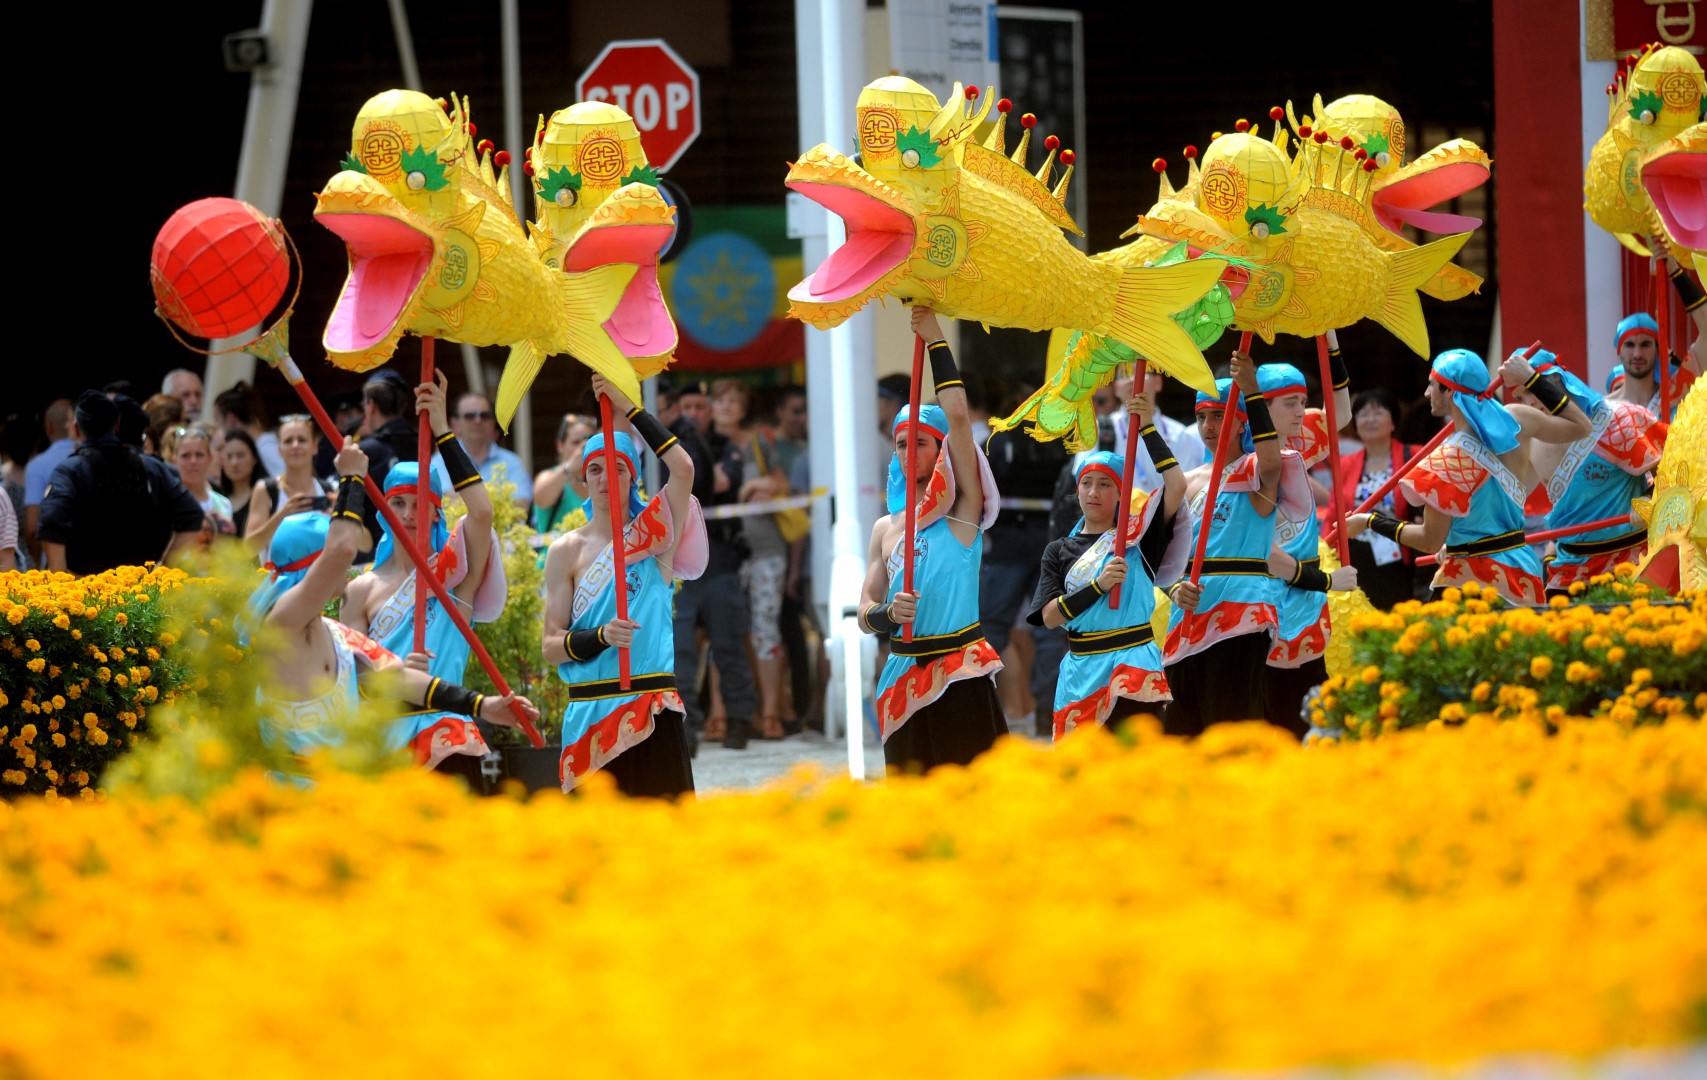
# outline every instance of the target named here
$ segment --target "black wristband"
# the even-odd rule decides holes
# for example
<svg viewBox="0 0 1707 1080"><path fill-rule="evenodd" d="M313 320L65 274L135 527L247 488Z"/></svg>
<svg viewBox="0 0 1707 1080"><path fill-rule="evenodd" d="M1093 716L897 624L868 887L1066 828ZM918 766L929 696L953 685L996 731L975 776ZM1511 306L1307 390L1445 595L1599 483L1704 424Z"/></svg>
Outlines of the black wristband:
<svg viewBox="0 0 1707 1080"><path fill-rule="evenodd" d="M436 445L454 490L460 490L484 480L454 433L448 432L436 439Z"/></svg>
<svg viewBox="0 0 1707 1080"><path fill-rule="evenodd" d="M875 635L884 636L893 634L901 626L891 617L889 604L869 604L860 614L858 621L865 632Z"/></svg>
<svg viewBox="0 0 1707 1080"><path fill-rule="evenodd" d="M1093 581L1071 594L1058 597L1055 602L1062 614L1069 620L1089 610L1104 595L1097 583Z"/></svg>
<svg viewBox="0 0 1707 1080"><path fill-rule="evenodd" d="M1338 348L1329 351L1329 374L1333 390L1347 389L1349 385L1349 374L1342 355Z"/></svg>
<svg viewBox="0 0 1707 1080"><path fill-rule="evenodd" d="M1684 304L1685 310L1693 311L1707 301L1707 293L1686 269L1680 266L1669 276L1673 285Z"/></svg>
<svg viewBox="0 0 1707 1080"><path fill-rule="evenodd" d="M628 419L655 455L661 458L666 451L679 441L654 417L637 406L628 413Z"/></svg>
<svg viewBox="0 0 1707 1080"><path fill-rule="evenodd" d="M430 682L422 704L427 709L452 712L478 718L478 712L484 696L466 687L434 677Z"/></svg>
<svg viewBox="0 0 1707 1080"><path fill-rule="evenodd" d="M1165 440L1153 424L1141 429L1140 434L1152 464L1157 473L1161 473L1170 468L1178 467L1177 459Z"/></svg>
<svg viewBox="0 0 1707 1080"><path fill-rule="evenodd" d="M341 476L332 515L334 521L346 518L364 526L366 522L365 515L368 502L363 478L359 476Z"/></svg>
<svg viewBox="0 0 1707 1080"><path fill-rule="evenodd" d="M945 389L964 386L951 350L945 340L929 343L928 351L935 390L939 394Z"/></svg>
<svg viewBox="0 0 1707 1080"><path fill-rule="evenodd" d="M592 659L610 647L604 636L604 628L601 626L596 628L567 631L564 638L564 647L569 660L575 662L584 662Z"/></svg>
<svg viewBox="0 0 1707 1080"><path fill-rule="evenodd" d="M1526 384L1526 389L1537 398L1548 412L1555 415L1562 411L1569 399L1561 376L1553 373L1544 373L1537 371Z"/></svg>
<svg viewBox="0 0 1707 1080"><path fill-rule="evenodd" d="M1388 514L1378 512L1370 515L1369 531L1373 532L1395 542L1399 542L1399 533L1405 523Z"/></svg>
<svg viewBox="0 0 1707 1080"><path fill-rule="evenodd" d="M1244 396L1244 401L1253 443L1279 437L1270 416L1266 400L1259 392Z"/></svg>
<svg viewBox="0 0 1707 1080"><path fill-rule="evenodd" d="M1288 582L1290 586L1304 591L1325 592L1329 591L1330 577L1318 567L1309 565L1300 559L1293 578Z"/></svg>

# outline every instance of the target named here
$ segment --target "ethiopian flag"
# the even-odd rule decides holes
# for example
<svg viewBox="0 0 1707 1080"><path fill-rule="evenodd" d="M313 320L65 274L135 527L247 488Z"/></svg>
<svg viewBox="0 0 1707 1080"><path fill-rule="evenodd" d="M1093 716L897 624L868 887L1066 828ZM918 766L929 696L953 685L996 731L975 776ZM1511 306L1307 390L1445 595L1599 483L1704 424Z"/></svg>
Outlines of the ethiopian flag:
<svg viewBox="0 0 1707 1080"><path fill-rule="evenodd" d="M790 366L805 361L804 325L787 317L787 289L804 275L799 241L787 238L785 209L777 206L693 208L693 236L681 255L660 269L660 284L679 329L679 341L671 371L715 373Z"/></svg>

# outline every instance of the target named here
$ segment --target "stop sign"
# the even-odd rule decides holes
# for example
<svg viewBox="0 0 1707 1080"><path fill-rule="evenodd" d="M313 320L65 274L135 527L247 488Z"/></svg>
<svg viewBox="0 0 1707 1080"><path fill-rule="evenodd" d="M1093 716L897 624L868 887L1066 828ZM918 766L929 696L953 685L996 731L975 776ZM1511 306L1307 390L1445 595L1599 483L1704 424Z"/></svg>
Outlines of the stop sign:
<svg viewBox="0 0 1707 1080"><path fill-rule="evenodd" d="M575 83L578 100L609 102L633 117L649 162L656 171L663 172L673 165L700 133L700 100L698 75L661 38L610 42Z"/></svg>

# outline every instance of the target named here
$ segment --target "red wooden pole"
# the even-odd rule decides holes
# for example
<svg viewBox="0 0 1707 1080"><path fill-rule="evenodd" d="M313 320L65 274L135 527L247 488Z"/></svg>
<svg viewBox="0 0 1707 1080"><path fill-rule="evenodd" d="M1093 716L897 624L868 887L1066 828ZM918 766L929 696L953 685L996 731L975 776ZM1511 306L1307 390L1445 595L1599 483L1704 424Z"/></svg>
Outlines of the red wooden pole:
<svg viewBox="0 0 1707 1080"><path fill-rule="evenodd" d="M1525 539L1527 543L1538 543L1593 531L1602 528L1628 524L1632 521L1629 514L1576 525L1540 531L1527 535ZM1431 566L1438 564L1438 557L1432 554L1423 556L1417 559L1417 566Z"/></svg>
<svg viewBox="0 0 1707 1080"><path fill-rule="evenodd" d="M1665 259L1662 254L1654 259L1653 268L1655 318L1657 323L1656 364L1660 398L1660 419L1669 423L1671 414L1670 406L1671 398L1669 374L1671 343L1667 332L1670 314L1669 284L1665 276Z"/></svg>
<svg viewBox="0 0 1707 1080"><path fill-rule="evenodd" d="M1230 447L1230 437L1235 423L1237 396L1240 392L1237 384L1229 386L1223 410L1222 423L1204 503L1189 578L1193 585L1198 584L1215 506ZM1239 351L1248 355L1253 333L1241 332Z"/></svg>
<svg viewBox="0 0 1707 1080"><path fill-rule="evenodd" d="M1331 487L1333 500L1334 528L1338 558L1341 565L1349 565L1349 542L1344 534L1345 506L1340 477L1341 473L1339 427L1335 403L1336 392L1332 384L1328 341L1325 334L1316 337L1319 365L1324 397L1324 410L1327 421L1330 469L1333 480Z"/></svg>
<svg viewBox="0 0 1707 1080"><path fill-rule="evenodd" d="M1123 473L1116 516L1114 547L1114 557L1125 558L1126 540L1135 470L1135 457L1138 444L1138 430L1132 415L1128 412ZM1134 364L1132 394L1142 393L1147 366L1144 361L1140 360ZM1111 610L1119 610L1122 591L1122 584L1116 584L1109 594L1109 606Z"/></svg>
<svg viewBox="0 0 1707 1080"><path fill-rule="evenodd" d="M601 394L599 398L601 429L604 439L603 455L607 484L608 507L612 533L612 561L617 617L624 620L628 619L628 600L626 584L625 517L623 505L618 493L618 473L614 437L612 406L608 395ZM626 647L619 647L619 686L625 691L630 689L630 650ZM638 482L638 478L631 476L630 484Z"/></svg>
<svg viewBox="0 0 1707 1080"><path fill-rule="evenodd" d="M916 431L921 425L920 419L922 372L925 341L916 333L912 366L909 406L910 426L907 433L906 476L906 503L904 512L903 591L913 594L916 529L916 476L917 448ZM903 641L911 641L913 637L913 624L910 620L903 628Z"/></svg>
<svg viewBox="0 0 1707 1080"><path fill-rule="evenodd" d="M422 411L418 419L418 440L415 545L423 552L429 551L429 520L432 511L430 474L433 440L428 414ZM413 646L414 652L425 652L428 589L423 585L423 578L430 575L425 566L417 564L414 600ZM421 384L434 383L434 337L426 336L421 339Z"/></svg>
<svg viewBox="0 0 1707 1080"><path fill-rule="evenodd" d="M468 643L484 671L500 695L509 695L511 690L488 653L436 575L429 573L424 576L433 594ZM344 437L311 389L293 359L286 355L279 362L280 369L326 437L341 446ZM427 564L422 550L386 501L375 479L368 475L364 479L365 490L413 565L420 569ZM537 748L545 746L543 737L519 704L512 704L512 711L531 744Z"/></svg>

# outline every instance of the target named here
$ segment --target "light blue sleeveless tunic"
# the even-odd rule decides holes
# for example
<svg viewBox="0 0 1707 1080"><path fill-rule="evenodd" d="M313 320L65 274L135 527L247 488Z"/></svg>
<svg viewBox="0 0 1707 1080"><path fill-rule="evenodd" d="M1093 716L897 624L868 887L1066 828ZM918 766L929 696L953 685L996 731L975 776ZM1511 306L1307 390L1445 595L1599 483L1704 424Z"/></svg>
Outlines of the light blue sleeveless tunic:
<svg viewBox="0 0 1707 1080"><path fill-rule="evenodd" d="M637 745L653 732L653 717L659 708L682 709L675 689L673 623L673 583L661 574L657 560L650 555L630 556L625 567L629 618L642 627L629 650L631 686L626 692L619 687L620 649L608 648L586 661L567 661L557 666L558 676L570 686L571 700L563 713L560 774L565 790L627 748ZM570 630L597 629L618 615L608 545L577 585Z"/></svg>
<svg viewBox="0 0 1707 1080"><path fill-rule="evenodd" d="M1057 738L1082 723L1102 722L1109 713L1115 695L1149 701L1168 700L1161 650L1154 640L1114 646L1105 651L1071 651L1095 649L1097 636L1128 636L1125 632L1147 630L1155 610L1154 583L1133 539L1128 538L1127 577L1121 589L1121 607L1117 610L1110 608L1108 595L1100 596L1092 606L1064 625L1073 644L1062 662L1054 705ZM1096 580L1113 554L1115 532L1106 530L1070 567L1063 581L1063 595L1071 595ZM1073 706L1088 704L1085 708L1076 711Z"/></svg>
<svg viewBox="0 0 1707 1080"><path fill-rule="evenodd" d="M1170 612L1164 658L1169 665L1229 638L1252 633L1275 634L1280 583L1267 573L1267 558L1276 530L1277 514L1272 507L1266 515L1258 511L1246 490L1228 490L1228 478L1256 468L1250 454L1227 467L1216 501L1200 579L1202 594L1196 611L1189 614L1175 604ZM1194 497L1193 551L1200 531L1208 524L1200 508L1206 491Z"/></svg>

